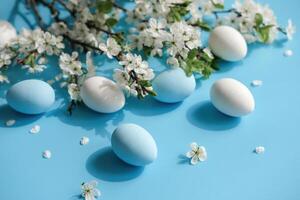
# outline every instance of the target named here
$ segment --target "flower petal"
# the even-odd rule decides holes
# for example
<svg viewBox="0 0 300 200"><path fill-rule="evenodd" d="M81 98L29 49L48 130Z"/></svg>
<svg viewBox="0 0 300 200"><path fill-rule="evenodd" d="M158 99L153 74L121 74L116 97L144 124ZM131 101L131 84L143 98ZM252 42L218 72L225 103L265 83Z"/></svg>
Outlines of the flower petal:
<svg viewBox="0 0 300 200"><path fill-rule="evenodd" d="M194 156L193 156L190 162L192 165L196 165L199 161L198 157L196 155Z"/></svg>
<svg viewBox="0 0 300 200"><path fill-rule="evenodd" d="M197 154L198 158L201 162L205 161L207 158L207 153L205 147L201 146L200 145L198 152L200 153Z"/></svg>
<svg viewBox="0 0 300 200"><path fill-rule="evenodd" d="M94 195L90 193L86 193L84 197L85 200L95 200L94 196L92 196Z"/></svg>
<svg viewBox="0 0 300 200"><path fill-rule="evenodd" d="M96 187L93 191L93 195L97 198L100 196L101 196L101 194L100 189L99 191Z"/></svg>
<svg viewBox="0 0 300 200"><path fill-rule="evenodd" d="M190 151L186 153L186 157L188 158L192 158L195 154L195 152L194 151Z"/></svg>
<svg viewBox="0 0 300 200"><path fill-rule="evenodd" d="M194 142L190 144L190 146L193 151L197 151L198 147L198 144L195 142Z"/></svg>

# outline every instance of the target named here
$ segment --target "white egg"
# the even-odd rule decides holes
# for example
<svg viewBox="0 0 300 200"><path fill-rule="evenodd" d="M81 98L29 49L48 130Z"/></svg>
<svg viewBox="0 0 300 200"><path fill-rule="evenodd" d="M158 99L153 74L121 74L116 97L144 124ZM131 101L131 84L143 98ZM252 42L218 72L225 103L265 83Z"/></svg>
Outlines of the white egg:
<svg viewBox="0 0 300 200"><path fill-rule="evenodd" d="M12 40L17 37L17 33L16 30L9 22L1 20L0 23L0 47L2 47L8 43Z"/></svg>
<svg viewBox="0 0 300 200"><path fill-rule="evenodd" d="M123 93L116 83L106 78L98 76L94 76L85 80L82 86L80 91L80 95L85 105L92 109L92 110L103 113L112 113L122 109L125 103L125 97Z"/></svg>
<svg viewBox="0 0 300 200"><path fill-rule="evenodd" d="M235 29L229 26L222 26L224 25L216 27L212 32L211 32L209 40L209 46L213 53L219 57L227 61L237 61L241 60L246 56L247 52L247 44L243 36Z"/></svg>
<svg viewBox="0 0 300 200"><path fill-rule="evenodd" d="M240 117L246 115L250 113L254 110L255 106L255 101L249 89L245 85L238 81L234 79L230 78L223 78L215 82L211 88L210 92L210 96L212 104L221 112L230 116L235 117Z"/></svg>

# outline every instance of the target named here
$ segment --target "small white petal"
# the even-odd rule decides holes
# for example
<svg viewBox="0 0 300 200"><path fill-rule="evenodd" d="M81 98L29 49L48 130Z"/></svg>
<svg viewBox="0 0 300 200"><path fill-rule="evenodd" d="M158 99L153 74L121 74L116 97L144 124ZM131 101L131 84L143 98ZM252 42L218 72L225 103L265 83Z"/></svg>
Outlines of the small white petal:
<svg viewBox="0 0 300 200"><path fill-rule="evenodd" d="M30 133L35 134L40 132L40 126L39 125L35 125L35 126L31 128Z"/></svg>
<svg viewBox="0 0 300 200"><path fill-rule="evenodd" d="M192 150L197 151L198 147L198 144L195 142L194 142L190 144L190 146Z"/></svg>
<svg viewBox="0 0 300 200"><path fill-rule="evenodd" d="M193 156L190 162L192 165L196 165L199 161L198 156L194 155L196 156Z"/></svg>
<svg viewBox="0 0 300 200"><path fill-rule="evenodd" d="M205 147L201 146L200 145L198 152L197 157L198 155L198 159L202 162L206 160L207 158L207 153Z"/></svg>
<svg viewBox="0 0 300 200"><path fill-rule="evenodd" d="M293 55L293 51L289 49L289 50L284 51L284 56L289 57Z"/></svg>
<svg viewBox="0 0 300 200"><path fill-rule="evenodd" d="M265 148L263 146L259 146L255 148L255 153L260 154L264 153L265 152Z"/></svg>
<svg viewBox="0 0 300 200"><path fill-rule="evenodd" d="M95 200L95 197L92 195L94 194L88 193L84 195L84 199L87 200Z"/></svg>
<svg viewBox="0 0 300 200"><path fill-rule="evenodd" d="M262 85L263 83L263 81L261 80L253 80L251 83L252 86L257 87Z"/></svg>
<svg viewBox="0 0 300 200"><path fill-rule="evenodd" d="M52 155L50 150L45 150L42 155L44 159L45 158L46 159L50 159Z"/></svg>
<svg viewBox="0 0 300 200"><path fill-rule="evenodd" d="M16 120L12 119L9 120L5 122L7 123L5 123L7 127L8 126L9 127L14 125L16 122Z"/></svg>
<svg viewBox="0 0 300 200"><path fill-rule="evenodd" d="M93 191L93 195L97 198L101 196L101 194L100 190L99 190L96 188L94 188Z"/></svg>
<svg viewBox="0 0 300 200"><path fill-rule="evenodd" d="M90 141L88 137L82 137L80 141L80 145L87 145L89 142Z"/></svg>
<svg viewBox="0 0 300 200"><path fill-rule="evenodd" d="M195 152L194 151L190 151L186 153L186 157L188 158L192 158L195 154Z"/></svg>

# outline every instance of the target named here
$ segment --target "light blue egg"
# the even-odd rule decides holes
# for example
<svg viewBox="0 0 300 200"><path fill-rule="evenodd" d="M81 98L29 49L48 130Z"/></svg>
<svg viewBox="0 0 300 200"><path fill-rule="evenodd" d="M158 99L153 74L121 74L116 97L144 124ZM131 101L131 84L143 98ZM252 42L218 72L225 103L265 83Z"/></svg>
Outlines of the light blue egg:
<svg viewBox="0 0 300 200"><path fill-rule="evenodd" d="M193 93L195 89L196 85L195 79L193 75L189 77L187 77L184 71L180 68L176 68L174 69L170 69L163 72L157 76L153 82L153 87L154 91L158 94L154 98L159 101L166 103L173 103L180 102L182 101Z"/></svg>
<svg viewBox="0 0 300 200"><path fill-rule="evenodd" d="M17 83L12 86L8 91L6 95L6 99L9 106L19 112L27 114L40 114L46 112L51 106L55 100L55 94L53 88L49 84L45 82L40 80L31 79L29 80L25 80Z"/></svg>
<svg viewBox="0 0 300 200"><path fill-rule="evenodd" d="M141 127L135 124L121 124L113 133L111 139L112 148L115 154L122 160L132 165L139 166L144 166L153 162L157 157L157 147L155 142L153 138L148 131Z"/></svg>

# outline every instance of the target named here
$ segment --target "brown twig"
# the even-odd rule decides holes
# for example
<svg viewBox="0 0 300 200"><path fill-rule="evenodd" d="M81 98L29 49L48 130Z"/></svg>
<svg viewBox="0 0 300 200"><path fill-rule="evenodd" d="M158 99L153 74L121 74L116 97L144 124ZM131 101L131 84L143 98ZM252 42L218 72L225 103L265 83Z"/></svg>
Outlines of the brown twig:
<svg viewBox="0 0 300 200"><path fill-rule="evenodd" d="M30 6L31 7L33 11L38 24L42 29L45 29L45 24L42 17L41 16L38 10L37 5L35 0L28 0L27 2L28 6Z"/></svg>
<svg viewBox="0 0 300 200"><path fill-rule="evenodd" d="M129 11L125 8L121 6L114 2L113 1L113 5L114 7L119 9L125 12L127 12Z"/></svg>

